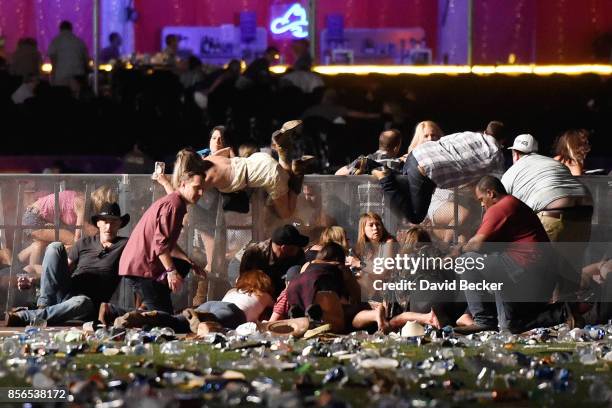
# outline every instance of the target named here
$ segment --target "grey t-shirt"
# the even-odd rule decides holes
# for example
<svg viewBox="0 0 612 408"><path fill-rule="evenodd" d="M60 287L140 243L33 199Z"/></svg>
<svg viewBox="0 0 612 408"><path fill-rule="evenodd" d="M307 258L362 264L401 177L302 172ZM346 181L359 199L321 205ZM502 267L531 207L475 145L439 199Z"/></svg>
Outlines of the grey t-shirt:
<svg viewBox="0 0 612 408"><path fill-rule="evenodd" d="M523 157L513 164L504 174L501 180L507 192L525 203L536 212L542 211L552 202L560 198L573 197L590 197L591 194L587 187L580 182L577 177L573 176L567 167L554 159L534 153Z"/></svg>

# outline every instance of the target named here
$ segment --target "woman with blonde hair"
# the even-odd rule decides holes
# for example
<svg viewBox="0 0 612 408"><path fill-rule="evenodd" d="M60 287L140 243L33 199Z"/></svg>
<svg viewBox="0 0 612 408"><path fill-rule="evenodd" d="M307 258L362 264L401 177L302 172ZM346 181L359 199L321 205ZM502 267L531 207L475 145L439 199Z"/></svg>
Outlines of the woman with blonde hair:
<svg viewBox="0 0 612 408"><path fill-rule="evenodd" d="M584 173L584 162L591 149L589 142L589 132L584 129L573 129L565 132L556 139L553 148L555 156L554 159L559 161L565 165L570 169L572 175L579 176Z"/></svg>
<svg viewBox="0 0 612 408"><path fill-rule="evenodd" d="M420 122L416 125L414 134L410 144L408 148L408 154L411 153L414 148L423 143L429 141L436 141L443 137L444 134L439 126L435 122L428 120Z"/></svg>
<svg viewBox="0 0 612 408"><path fill-rule="evenodd" d="M386 229L381 218L377 213L372 212L368 212L361 215L359 222L357 244L356 242L355 251L358 258L365 260L372 260L384 245L388 243L397 243L397 241Z"/></svg>
<svg viewBox="0 0 612 408"><path fill-rule="evenodd" d="M349 297L352 302L356 302L360 300L361 296L361 290L355 278L349 268L360 268L361 262L352 252L344 228L339 226L331 226L324 229L320 236L318 243L314 245L305 251L305 259L307 262L300 268L302 272L307 268L310 263L316 259L320 252L327 244L332 242L338 244L343 248L345 255L345 264L346 268L342 268L344 284L348 291Z"/></svg>
<svg viewBox="0 0 612 408"><path fill-rule="evenodd" d="M305 257L306 261L311 261L315 259L318 253L324 245L329 242L333 242L337 243L343 247L346 254L348 254L349 248L348 240L344 228L335 225L333 226L327 227L322 231L317 243L309 248L305 252Z"/></svg>

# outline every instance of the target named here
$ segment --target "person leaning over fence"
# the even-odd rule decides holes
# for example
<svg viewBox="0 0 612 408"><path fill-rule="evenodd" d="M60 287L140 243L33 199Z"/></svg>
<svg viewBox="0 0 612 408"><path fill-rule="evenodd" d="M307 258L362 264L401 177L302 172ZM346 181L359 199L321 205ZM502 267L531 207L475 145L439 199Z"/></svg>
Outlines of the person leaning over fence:
<svg viewBox="0 0 612 408"><path fill-rule="evenodd" d="M207 156L204 160L206 169L204 181L204 189L215 188L222 193L231 193L241 191L248 187L265 189L271 200L276 213L282 218L289 218L295 211L297 197L301 192L303 180L304 169L310 157L289 161L288 155L292 142L292 135L301 124L301 121L292 121L284 124L282 128L274 133L273 138L276 149L279 154L279 161L277 161L268 154L261 152L254 153L248 157L226 157L222 153L229 154L229 150L222 149L220 154ZM195 152L185 153L192 155L185 160L197 166L197 162L202 160Z"/></svg>
<svg viewBox="0 0 612 408"><path fill-rule="evenodd" d="M470 214L468 206L465 203L465 194L455 194L454 189L448 189L436 188L432 196L430 205L427 212L427 216L429 220L434 227L432 231L438 238L446 242L451 242L454 237L453 228L441 229L436 227L455 227L455 221L454 201L461 199L461 203L458 203L457 210L457 223L458 241L465 242L466 231L464 231L464 226ZM408 149L408 154L402 157L405 161L412 151L417 147L427 142L440 140L444 135L440 127L434 121L424 121L417 124L411 143ZM470 195L473 195L469 188L465 187L457 192L464 192L468 190Z"/></svg>
<svg viewBox="0 0 612 408"><path fill-rule="evenodd" d="M435 188L452 188L476 182L484 175L492 174L501 176L504 170L504 160L500 144L503 139L503 123L491 121L484 132L465 132L452 134L435 141L424 143L416 147L408 156L404 164L400 176L388 170L373 170L372 174L378 179L385 193L389 194L392 207L412 223L421 223L425 217Z"/></svg>
<svg viewBox="0 0 612 408"><path fill-rule="evenodd" d="M558 248L564 265L560 265L561 297L578 289L580 281L580 273L587 244L590 240L593 209L593 201L590 191L576 176L572 175L568 167L553 158L537 154L538 146L537 140L531 134L523 134L516 137L511 149L514 164L506 171L501 180L507 192L527 204L537 214L551 242L571 242L571 244L564 244ZM566 265L570 265L574 269L568 272Z"/></svg>
<svg viewBox="0 0 612 408"><path fill-rule="evenodd" d="M337 170L335 175L355 175L368 174L375 168L386 162L395 161L399 163L398 159L400 152L402 141L402 135L397 129L389 129L380 133L378 141L378 150L366 156L360 156L351 163Z"/></svg>
<svg viewBox="0 0 612 408"><path fill-rule="evenodd" d="M62 242L55 242L48 245L43 260L40 290L36 310L23 310L7 314L6 326L23 326L45 321L47 325L59 325L71 320L93 320L100 304L109 300L115 291L120 280L118 275L119 261L128 239L117 235L118 231L129 223L130 215L122 215L118 203L105 203L91 221L98 229L98 235L81 238L67 251ZM18 282L18 290L27 290L32 286L33 280L22 277Z"/></svg>

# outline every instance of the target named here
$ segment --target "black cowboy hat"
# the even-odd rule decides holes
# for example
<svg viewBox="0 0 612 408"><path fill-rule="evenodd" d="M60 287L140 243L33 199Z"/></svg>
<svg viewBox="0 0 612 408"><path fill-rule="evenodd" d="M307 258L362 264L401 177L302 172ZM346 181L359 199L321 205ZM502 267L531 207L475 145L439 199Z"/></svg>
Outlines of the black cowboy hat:
<svg viewBox="0 0 612 408"><path fill-rule="evenodd" d="M120 228L122 228L128 224L130 220L130 215L128 214L121 215L120 206L116 203L104 203L101 208L99 212L91 217L92 224L96 225L97 221L101 219L117 219L121 220Z"/></svg>

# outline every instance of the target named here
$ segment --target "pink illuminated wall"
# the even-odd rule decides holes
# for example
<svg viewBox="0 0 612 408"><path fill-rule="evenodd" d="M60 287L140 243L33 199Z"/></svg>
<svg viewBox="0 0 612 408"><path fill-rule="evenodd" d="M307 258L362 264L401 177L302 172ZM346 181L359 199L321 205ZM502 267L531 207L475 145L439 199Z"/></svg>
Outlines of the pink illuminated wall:
<svg viewBox="0 0 612 408"><path fill-rule="evenodd" d="M52 38L58 33L59 24L63 20L70 20L73 24L73 31L86 42L88 49L92 50L92 0L58 0L54 1L46 0L0 0L0 30L7 39L7 50L13 51L19 38L26 36L37 38L39 48L44 54Z"/></svg>
<svg viewBox="0 0 612 408"><path fill-rule="evenodd" d="M474 0L473 63L507 63L509 54L515 54L518 62L561 63L592 62L592 42L600 34L612 31L612 0ZM286 0L135 0L135 6L141 16L135 25L135 47L138 52L158 52L162 27L170 25L206 25L237 24L240 11L256 11L258 26L268 26L270 5L290 2ZM422 26L427 34L427 45L434 49L434 60L436 56L440 14L444 5L453 4L458 11L465 0L319 0L317 23L319 30L325 26L325 15L332 13L343 13L346 28L361 27L366 28ZM44 54L51 39L56 34L59 22L64 19L73 21L75 33L85 40L91 51L92 23L92 0L0 0L0 33L6 37L6 49L11 53L19 37L30 36L38 39L39 47ZM458 38L456 43L465 44L465 38ZM455 20L457 25L463 24L460 18ZM458 29L452 32L466 32Z"/></svg>

